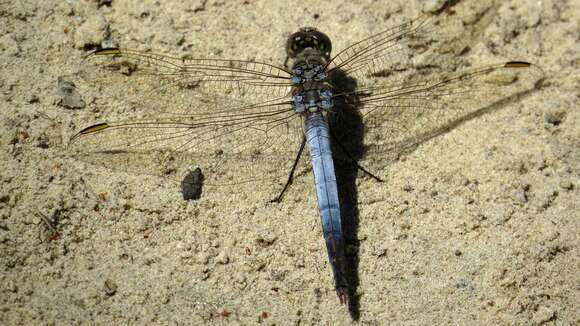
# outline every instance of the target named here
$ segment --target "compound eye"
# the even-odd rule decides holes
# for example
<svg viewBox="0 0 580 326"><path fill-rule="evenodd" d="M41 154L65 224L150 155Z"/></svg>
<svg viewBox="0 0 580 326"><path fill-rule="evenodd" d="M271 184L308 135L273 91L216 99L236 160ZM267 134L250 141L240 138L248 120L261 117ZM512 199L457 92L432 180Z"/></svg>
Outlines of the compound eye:
<svg viewBox="0 0 580 326"><path fill-rule="evenodd" d="M298 35L293 37L291 36L288 40L286 50L287 54L291 57L295 57L300 50L300 45L302 37Z"/></svg>
<svg viewBox="0 0 580 326"><path fill-rule="evenodd" d="M327 35L321 32L314 30L316 31L312 31L312 37L317 40L314 44L318 50L324 53L329 55L331 51L331 44L330 40Z"/></svg>
<svg viewBox="0 0 580 326"><path fill-rule="evenodd" d="M291 35L288 39L286 49L288 56L295 57L306 48L312 48L316 49L326 55L330 53L331 46L329 38L323 33L311 28L304 28L298 32Z"/></svg>

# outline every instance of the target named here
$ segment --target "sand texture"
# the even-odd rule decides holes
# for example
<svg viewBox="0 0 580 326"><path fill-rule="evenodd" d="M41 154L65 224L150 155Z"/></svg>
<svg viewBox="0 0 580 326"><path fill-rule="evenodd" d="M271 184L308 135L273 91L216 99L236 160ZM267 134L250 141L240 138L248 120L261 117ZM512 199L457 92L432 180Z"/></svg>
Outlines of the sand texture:
<svg viewBox="0 0 580 326"><path fill-rule="evenodd" d="M71 135L94 123L135 116L140 107L130 103L148 98L161 111L180 101L150 96L127 76L86 80L84 55L98 47L120 46L190 58L231 58L283 65L285 39L302 26L313 26L330 35L334 52L370 35L418 16L422 12L436 12L445 1L328 1L208 0L188 1L118 0L64 1L0 1L0 325L192 325L211 324L320 325L577 325L580 320L580 112L580 0L451 1L450 17L460 24L436 27L430 37L454 35L440 52L454 70L512 60L534 62L542 71L533 87L461 120L401 154L369 157L360 161L386 181L379 183L361 173L345 192L351 200L345 229L354 295L349 308L339 305L324 244L311 172L306 168L298 176L281 203L270 203L282 186L279 182L253 182L231 191L225 187L205 187L199 200L183 201L177 169L156 170L146 156L131 163L104 160L106 165L81 159L67 147ZM205 176L237 177L245 170L227 159L214 169L202 169ZM369 151L398 127L395 120L392 128L377 129L364 143ZM202 158L188 157L190 168L229 154L215 151ZM256 160L247 174L269 176L272 172ZM486 96L471 98L465 103L487 103ZM277 173L287 174L287 159Z"/></svg>

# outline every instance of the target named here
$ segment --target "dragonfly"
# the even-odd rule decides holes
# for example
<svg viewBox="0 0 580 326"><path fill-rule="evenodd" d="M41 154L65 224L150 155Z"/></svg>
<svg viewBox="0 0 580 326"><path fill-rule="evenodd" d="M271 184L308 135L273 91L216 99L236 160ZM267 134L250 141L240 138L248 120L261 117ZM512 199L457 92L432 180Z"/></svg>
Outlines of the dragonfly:
<svg viewBox="0 0 580 326"><path fill-rule="evenodd" d="M158 165L187 165L190 160L203 167L206 183L220 189L252 183L276 182L282 188L274 201L280 202L299 171L312 171L325 244L339 301L344 304L349 302L349 287L340 199L335 168L338 151L346 163L379 183L388 157L397 156L438 131L450 128L463 118L535 87L538 67L530 62L514 60L476 67L458 68L443 60L433 36L445 35L436 15L423 15L382 31L353 44L333 55L330 37L316 28L302 28L288 37L285 48L287 56L283 66L259 61L178 57L124 48L103 48L90 53L87 58L98 85L111 86L113 95L122 99L121 106L131 107L126 118L94 124L81 130L70 139L69 148L77 155L93 161L105 161L110 167L117 160L132 160L140 172L148 172L152 164L140 164L145 157L154 157ZM311 167L301 158L305 150L309 153ZM353 143L362 141L362 149L353 149ZM380 167L378 173L369 167Z"/></svg>

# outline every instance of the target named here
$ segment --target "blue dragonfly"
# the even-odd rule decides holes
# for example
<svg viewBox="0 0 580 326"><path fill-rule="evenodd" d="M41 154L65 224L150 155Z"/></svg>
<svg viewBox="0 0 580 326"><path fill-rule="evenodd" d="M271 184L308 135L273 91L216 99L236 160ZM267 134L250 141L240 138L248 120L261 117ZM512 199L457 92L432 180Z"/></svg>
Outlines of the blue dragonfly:
<svg viewBox="0 0 580 326"><path fill-rule="evenodd" d="M274 201L280 202L298 172L312 170L324 236L337 294L341 303L347 303L349 298L345 241L335 166L337 156L365 175L379 182L388 158L397 156L440 131L451 128L464 118L514 95L533 89L539 69L529 62L509 61L474 68L456 69L438 50L436 36L444 36L437 16L423 15L395 27L387 29L351 45L333 56L331 38L315 28L303 28L288 37L286 47L287 59L282 67L264 62L240 60L183 58L123 48L105 48L92 52L88 57L99 85L110 86L115 97L130 99L121 103L121 107L131 107L126 119L95 124L81 130L72 137L69 146L77 155L112 166L119 160L132 160L139 172L148 173L152 156L158 165L175 166L189 162L202 167L206 176L203 182L221 189L252 183L278 182L282 189ZM311 168L300 159L307 145ZM363 142L362 149L352 147Z"/></svg>

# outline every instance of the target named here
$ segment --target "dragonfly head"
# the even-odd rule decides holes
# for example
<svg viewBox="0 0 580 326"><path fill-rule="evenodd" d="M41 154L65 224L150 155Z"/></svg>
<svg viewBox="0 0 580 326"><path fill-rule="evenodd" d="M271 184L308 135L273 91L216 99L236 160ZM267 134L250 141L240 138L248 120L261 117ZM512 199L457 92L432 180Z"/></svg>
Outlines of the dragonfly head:
<svg viewBox="0 0 580 326"><path fill-rule="evenodd" d="M306 50L315 51L327 61L329 60L332 47L329 37L325 34L311 27L300 28L299 31L289 36L286 45L286 52L289 58L293 59L301 55Z"/></svg>

